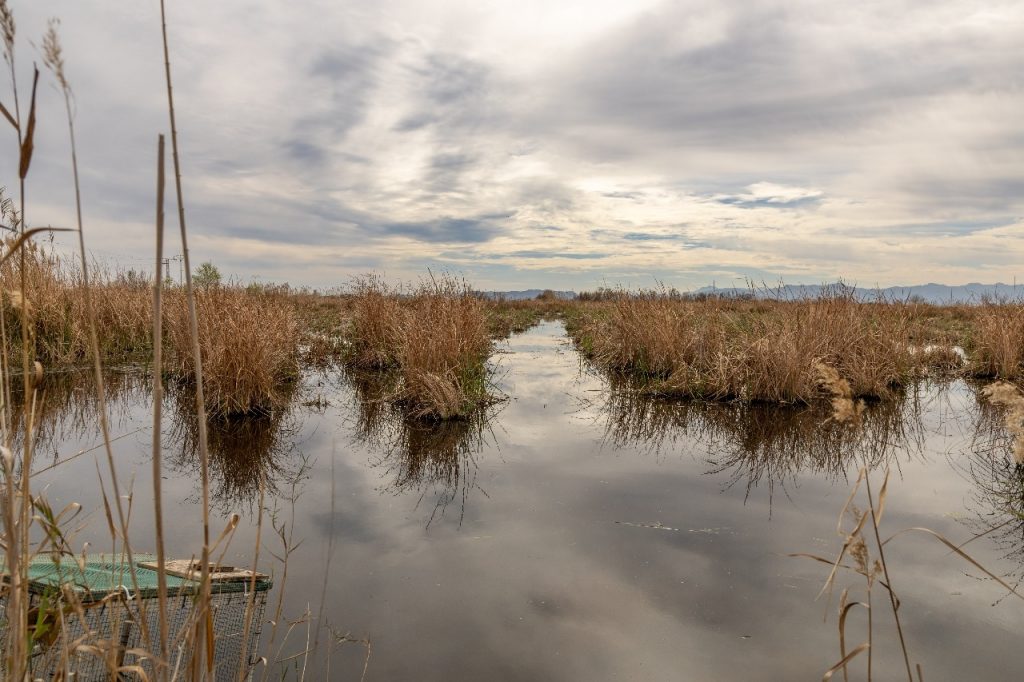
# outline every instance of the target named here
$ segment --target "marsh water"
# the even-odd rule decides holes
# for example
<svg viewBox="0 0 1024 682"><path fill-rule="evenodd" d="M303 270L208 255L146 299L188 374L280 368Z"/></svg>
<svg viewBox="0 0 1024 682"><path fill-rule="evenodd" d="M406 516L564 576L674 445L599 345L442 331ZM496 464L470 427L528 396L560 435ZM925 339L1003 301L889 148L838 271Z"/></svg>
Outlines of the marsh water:
<svg viewBox="0 0 1024 682"><path fill-rule="evenodd" d="M588 369L566 340L560 322L548 322L500 344L494 359L496 387L508 397L477 420L439 426L410 425L381 402L372 381L333 370L307 373L292 408L267 420L214 425L210 433L216 533L233 511L242 516L225 561L244 565L252 560L261 476L267 485L261 569L276 576L268 616L283 590L283 615L298 625L262 629L263 655L281 660L301 651L318 633L322 644L306 659L306 679L361 679L379 680L816 680L840 658L836 608L842 587L862 588L864 579L843 571L832 595L817 599L830 567L793 552L833 557L842 545L835 526L861 466L870 464L875 495L890 470L882 534L923 526L958 542L1003 523L964 549L1015 586L1024 556L1024 530L1002 513L1004 499L1021 499L1021 484L1008 462L1008 436L966 383L921 384L892 406L870 406L859 430L834 423L822 410L668 403L651 400ZM910 532L885 546L912 661L921 662L927 681L1015 679L1024 667L1024 603L922 532ZM110 546L96 474L106 468L89 402L90 385L54 376L41 403L35 483L56 506L78 500L90 515L74 539L99 553ZM133 484L132 527L136 551L152 550L151 397L142 374L126 370L110 374L115 455L122 485ZM195 424L169 397L163 429L167 463L164 483L168 554L188 558L201 547ZM876 679L901 679L903 668L887 598L876 585L873 640ZM854 610L846 627L849 648L867 638L864 614ZM283 554L274 523L292 537L286 579L270 551ZM298 679L303 658L285 664ZM862 679L864 656L851 666Z"/></svg>

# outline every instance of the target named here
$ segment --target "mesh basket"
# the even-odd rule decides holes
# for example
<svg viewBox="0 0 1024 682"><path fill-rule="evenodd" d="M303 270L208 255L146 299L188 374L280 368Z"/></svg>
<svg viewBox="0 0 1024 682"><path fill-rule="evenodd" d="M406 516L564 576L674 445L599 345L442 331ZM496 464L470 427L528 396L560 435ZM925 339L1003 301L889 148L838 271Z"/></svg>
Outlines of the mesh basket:
<svg viewBox="0 0 1024 682"><path fill-rule="evenodd" d="M49 679L64 672L75 674L67 678L80 681L108 680L113 669L139 670L154 680L156 664L145 652L160 653L160 627L157 574L151 556L136 557L135 590L127 561L102 557L90 559L81 567L73 559L56 566L48 556L35 559L29 566L30 627L35 627L40 613L49 617L37 631L30 665L33 679ZM224 682L251 678L271 581L267 576L229 567L214 567L211 571L211 616L214 638L213 674L199 677ZM174 678L184 678L194 661L192 643L196 612L194 606L200 580L191 561L167 561L167 599L168 662ZM6 609L7 596L0 596L0 637L7 637ZM61 589L75 591L80 607L76 609L61 597Z"/></svg>

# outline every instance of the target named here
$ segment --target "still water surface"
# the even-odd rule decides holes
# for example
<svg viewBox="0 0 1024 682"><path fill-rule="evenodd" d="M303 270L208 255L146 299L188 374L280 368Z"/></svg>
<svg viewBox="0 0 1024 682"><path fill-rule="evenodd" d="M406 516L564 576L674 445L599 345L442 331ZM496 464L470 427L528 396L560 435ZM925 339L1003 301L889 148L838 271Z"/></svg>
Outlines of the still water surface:
<svg viewBox="0 0 1024 682"><path fill-rule="evenodd" d="M307 679L360 679L367 654L364 645L335 641L329 663L326 641L331 633L372 642L366 680L815 680L839 658L835 611L838 594L815 601L829 567L788 553L835 554L841 543L835 523L863 460L874 464L876 492L887 465L892 471L883 529L926 526L958 542L1006 518L995 513L994 494L1015 489L1005 466L1006 440L995 416L979 407L973 389L961 383L921 387L897 407L870 409L860 432L837 426L819 411L668 404L643 399L587 370L552 321L501 344L496 358L498 387L509 397L482 422L414 428L372 400L373 382L332 372L308 376L292 410L264 422L218 427L211 434L217 531L232 511L243 517L225 558L230 564L251 562L260 474L268 479L267 505L294 534L283 598L285 616L294 620L310 610L312 639L320 622L321 647L308 661ZM1015 680L1024 668L1024 601L1011 596L931 539L910 533L888 545L887 554L913 661L921 661L927 680ZM136 551L151 551L150 396L138 374L113 375L115 449L122 485L134 480L132 523ZM164 484L168 554L185 558L200 550L201 533L193 425L169 403L164 431L168 463ZM90 387L50 378L36 471L99 442L86 400ZM98 552L110 549L96 478L98 449L35 476L55 505L78 500L92 514L77 538ZM968 546L974 556L1014 584L1020 572L1024 533L1012 524ZM902 666L884 593L875 592L877 679L899 679ZM262 632L266 656L281 659L303 649L307 635L304 623L271 645L269 625ZM260 566L277 577L268 614L281 594L281 566L264 552ZM847 627L849 647L866 638L865 619L856 611ZM263 547L281 554L281 543L267 526ZM838 586L862 585L847 574Z"/></svg>

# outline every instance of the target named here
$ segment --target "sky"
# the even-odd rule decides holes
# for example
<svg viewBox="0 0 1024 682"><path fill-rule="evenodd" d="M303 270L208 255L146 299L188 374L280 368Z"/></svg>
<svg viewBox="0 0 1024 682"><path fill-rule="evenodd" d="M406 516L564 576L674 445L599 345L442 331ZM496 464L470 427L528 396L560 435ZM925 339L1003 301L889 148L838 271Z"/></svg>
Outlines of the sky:
<svg viewBox="0 0 1024 682"><path fill-rule="evenodd" d="M407 282L434 270L461 274L481 289L648 287L661 283L683 289L757 282L816 283L841 279L865 286L1011 281L1024 274L1024 3L977 0L864 2L736 0L533 1L169 0L167 10L192 261L212 260L230 278L332 288L370 271ZM8 0L17 20L17 77L24 93L48 17L59 17L68 77L74 90L86 240L97 257L125 267L152 268L157 134L168 132L158 1ZM41 80L37 148L28 182L28 224L72 225L74 204L63 104L46 73ZM0 184L12 192L17 178L15 133L0 125ZM10 78L0 75L0 101L11 108ZM64 249L74 237L61 235L54 246ZM172 191L168 225L176 228Z"/></svg>

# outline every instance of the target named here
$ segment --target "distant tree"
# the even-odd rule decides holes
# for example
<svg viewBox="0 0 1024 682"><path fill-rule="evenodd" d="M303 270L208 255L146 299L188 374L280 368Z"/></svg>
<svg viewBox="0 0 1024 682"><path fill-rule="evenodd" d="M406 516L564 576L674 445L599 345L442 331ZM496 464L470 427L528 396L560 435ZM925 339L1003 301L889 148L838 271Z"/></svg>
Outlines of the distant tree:
<svg viewBox="0 0 1024 682"><path fill-rule="evenodd" d="M149 287L151 282L149 274L144 272L133 269L129 269L116 273L115 280L118 285L133 289L144 289Z"/></svg>
<svg viewBox="0 0 1024 682"><path fill-rule="evenodd" d="M535 298L535 300L542 301L552 301L557 300L557 295L553 290L549 289L545 289L539 294Z"/></svg>
<svg viewBox="0 0 1024 682"><path fill-rule="evenodd" d="M207 288L216 286L221 283L222 277L218 268L211 261L207 261L200 264L193 273L193 284L198 287Z"/></svg>

